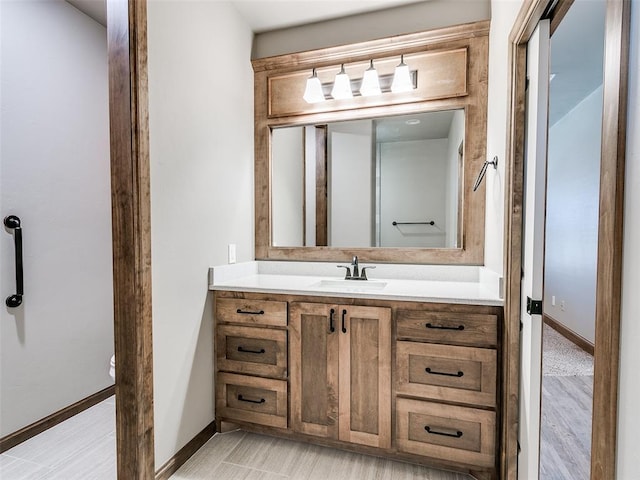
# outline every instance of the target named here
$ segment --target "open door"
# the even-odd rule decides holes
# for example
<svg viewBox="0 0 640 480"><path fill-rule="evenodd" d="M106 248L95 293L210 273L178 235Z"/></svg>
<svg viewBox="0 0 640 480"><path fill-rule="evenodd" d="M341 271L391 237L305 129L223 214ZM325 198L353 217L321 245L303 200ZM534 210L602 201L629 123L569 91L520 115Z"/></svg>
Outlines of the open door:
<svg viewBox="0 0 640 480"><path fill-rule="evenodd" d="M541 20L527 46L527 75L525 148L524 171L523 252L522 266L523 274L521 292L521 363L519 444L521 449L518 461L518 477L529 480L536 480L539 476L540 412L541 396L542 314L541 304L543 289L546 165L547 148L550 20Z"/></svg>

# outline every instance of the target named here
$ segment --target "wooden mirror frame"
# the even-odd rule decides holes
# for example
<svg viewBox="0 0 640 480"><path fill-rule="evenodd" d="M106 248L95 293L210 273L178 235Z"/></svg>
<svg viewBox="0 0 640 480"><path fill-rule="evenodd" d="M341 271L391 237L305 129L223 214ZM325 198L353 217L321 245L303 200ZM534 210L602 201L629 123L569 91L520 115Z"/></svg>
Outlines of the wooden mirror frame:
<svg viewBox="0 0 640 480"><path fill-rule="evenodd" d="M361 261L425 264L457 264L482 265L484 261L485 190L484 182L476 192L472 192L474 181L486 158L486 142L489 20L349 45L254 60L255 132L255 258L263 260L327 261L345 261L358 254ZM465 110L464 169L462 173L461 211L459 215L462 231L460 248L330 247L276 247L272 246L271 129L277 127L315 124L464 108ZM345 65L416 54L445 54L454 51L465 51L466 75L465 92L449 96L444 95L432 97L419 93L393 94L375 99L358 97L352 100L328 101L336 107L301 104L291 106L285 95L279 95L274 82L283 79L290 85L295 80L301 87L313 68L338 67Z"/></svg>

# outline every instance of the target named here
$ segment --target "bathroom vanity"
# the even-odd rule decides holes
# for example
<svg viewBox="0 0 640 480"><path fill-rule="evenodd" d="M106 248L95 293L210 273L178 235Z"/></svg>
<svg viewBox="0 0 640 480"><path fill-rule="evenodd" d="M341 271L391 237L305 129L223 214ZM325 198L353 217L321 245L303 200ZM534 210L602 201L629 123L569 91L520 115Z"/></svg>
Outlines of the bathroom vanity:
<svg viewBox="0 0 640 480"><path fill-rule="evenodd" d="M215 292L216 379L216 419L219 432L234 427L433 466L467 472L479 478L497 478L501 341L502 310L497 281L479 267L436 267L440 280L432 280L434 267L412 266L411 278L377 278L364 282L339 280L332 264L311 264L289 265L285 262L253 262L248 265L214 267L210 286ZM382 275L404 268L379 265ZM463 279L442 279L450 268ZM304 268L321 274L301 274Z"/></svg>
<svg viewBox="0 0 640 480"><path fill-rule="evenodd" d="M209 287L215 291L216 419L219 432L231 424L244 429L469 473L480 479L498 479L505 466L501 439L515 427L503 421L504 407L516 385L507 382L509 366L499 278L483 268L485 233L485 189L478 174L487 168L486 139L489 22L479 22L380 40L254 60L255 140L255 262L212 268ZM409 69L412 85L400 92L391 85L370 96L363 89L365 72L376 71L382 84L404 68ZM341 280L337 262L349 263L354 256L377 267L367 280ZM338 74L349 74L351 95L337 95ZM311 102L307 90L315 82L323 91Z"/></svg>

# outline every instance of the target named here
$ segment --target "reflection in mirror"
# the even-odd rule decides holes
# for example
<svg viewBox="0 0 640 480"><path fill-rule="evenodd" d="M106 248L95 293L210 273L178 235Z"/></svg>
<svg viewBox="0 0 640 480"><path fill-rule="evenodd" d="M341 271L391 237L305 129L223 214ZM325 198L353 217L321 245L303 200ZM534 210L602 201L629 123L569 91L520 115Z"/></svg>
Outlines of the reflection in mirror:
<svg viewBox="0 0 640 480"><path fill-rule="evenodd" d="M285 246L460 248L461 228L461 185L463 166L463 141L465 133L465 117L463 109L316 125L275 128L272 132L272 246Z"/></svg>

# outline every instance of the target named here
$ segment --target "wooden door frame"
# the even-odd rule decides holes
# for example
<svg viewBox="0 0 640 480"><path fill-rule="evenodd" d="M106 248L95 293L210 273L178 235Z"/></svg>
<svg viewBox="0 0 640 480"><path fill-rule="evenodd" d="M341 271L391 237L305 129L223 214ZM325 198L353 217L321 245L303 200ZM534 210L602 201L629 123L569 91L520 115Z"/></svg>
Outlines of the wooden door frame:
<svg viewBox="0 0 640 480"><path fill-rule="evenodd" d="M147 48L146 28L147 24L147 0L107 0L107 32L108 44L112 215L115 355L116 363L116 411L117 477L123 480L149 480L155 477L154 453L152 344L150 185L149 170Z"/></svg>
<svg viewBox="0 0 640 480"><path fill-rule="evenodd" d="M621 289L624 182L630 5L629 0L608 0L606 11L604 74L603 81L603 114L600 183L600 199L597 271L593 409L591 459L591 480L615 480ZM505 331L504 414L501 436L501 464L502 478L515 479L517 475L519 400L521 267L523 212L526 55L526 46L538 22L545 17L552 0L525 0L511 31L509 53L509 105L507 131L505 209ZM560 0L550 16L552 33L574 0Z"/></svg>

